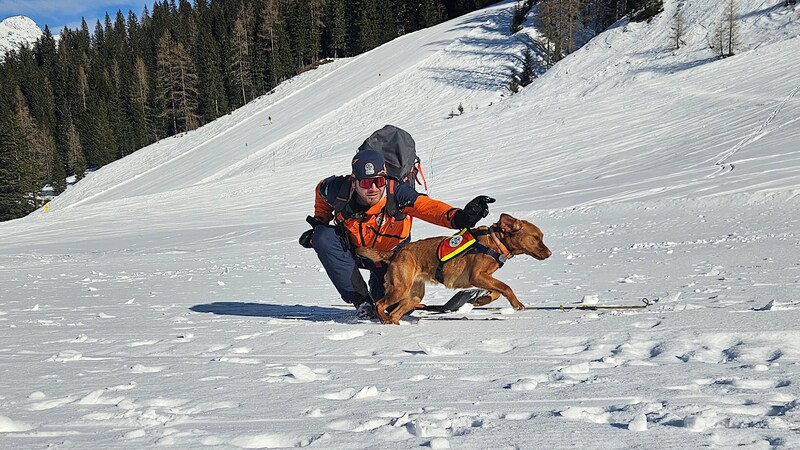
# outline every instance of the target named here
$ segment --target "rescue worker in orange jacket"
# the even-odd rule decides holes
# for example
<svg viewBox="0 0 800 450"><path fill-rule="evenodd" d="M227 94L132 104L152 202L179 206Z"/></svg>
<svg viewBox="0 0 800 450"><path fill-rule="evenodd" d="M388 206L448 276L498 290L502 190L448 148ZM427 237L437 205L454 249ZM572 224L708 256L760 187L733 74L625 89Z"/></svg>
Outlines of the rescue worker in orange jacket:
<svg viewBox="0 0 800 450"><path fill-rule="evenodd" d="M477 222L488 214L488 203L495 202L490 197L480 196L470 201L464 209L457 208L419 193L409 184L399 183L394 193L394 200L405 217L398 219L386 213L387 196L386 191L387 182L384 158L380 152L371 149L358 152L352 161L352 174L347 176L334 176L324 179L317 185L314 212L314 216L307 219L313 227L301 235L300 244L308 248L314 248L324 268L343 300L354 305L360 318L374 318L374 301L384 297L384 278L387 268L385 264L377 264L355 255L354 247L366 246L388 251L402 246L409 242L413 217L444 227L458 229L474 227ZM369 288L358 270L365 269L370 271ZM332 219L336 225L329 225Z"/></svg>

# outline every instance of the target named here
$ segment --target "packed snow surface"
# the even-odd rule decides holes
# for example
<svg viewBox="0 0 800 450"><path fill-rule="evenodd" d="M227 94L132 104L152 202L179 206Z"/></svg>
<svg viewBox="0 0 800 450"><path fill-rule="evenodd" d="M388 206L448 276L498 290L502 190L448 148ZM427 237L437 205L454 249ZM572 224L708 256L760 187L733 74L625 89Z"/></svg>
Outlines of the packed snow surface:
<svg viewBox="0 0 800 450"><path fill-rule="evenodd" d="M398 39L359 57L335 61L280 85L276 91L200 129L161 141L88 175L43 210L0 227L0 448L201 448L699 448L800 448L800 225L800 78L800 6L782 7L782 1L740 0L740 46L735 56L719 60L708 44L724 1L665 1L665 11L649 23L617 23L511 97L505 87L528 39L539 37L533 17L517 36L508 34L514 4L511 0ZM296 244L313 206L313 188L322 177L348 172L351 153L373 131L391 122L414 135L433 197L460 207L479 193L496 197L487 225L505 212L539 225L554 256L543 262L520 255L497 272L529 307L551 307L514 312L503 298L489 306L440 315L416 312L395 327L355 319L354 309L339 300L313 252ZM686 16L686 46L676 51L669 48L669 29L678 6ZM646 309L588 310L569 306L643 305L643 297L654 303ZM430 286L426 303L444 303L453 291ZM452 233L417 221L415 238Z"/></svg>

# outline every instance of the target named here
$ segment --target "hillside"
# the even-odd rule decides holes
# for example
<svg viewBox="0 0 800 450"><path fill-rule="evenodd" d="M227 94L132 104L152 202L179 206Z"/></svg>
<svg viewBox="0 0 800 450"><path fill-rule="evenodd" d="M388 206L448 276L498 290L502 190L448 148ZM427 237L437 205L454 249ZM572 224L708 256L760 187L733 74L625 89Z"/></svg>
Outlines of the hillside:
<svg viewBox="0 0 800 450"><path fill-rule="evenodd" d="M521 56L527 38L539 36L534 10L521 34L509 36L513 0L399 38L359 57L334 61L285 83L274 92L202 128L157 143L88 175L42 211L0 225L0 351L4 387L0 394L0 446L91 448L156 446L242 448L695 448L699 447L794 448L799 446L800 285L798 276L800 148L800 10L760 0L739 1L741 45L735 56L718 60L707 39L723 6L711 0L666 1L664 12L649 23L618 22L512 97L506 89L510 67ZM347 172L351 154L369 133L390 122L415 136L432 197L460 206L479 193L498 198L485 225L504 212L539 224L554 255L545 262L522 256L509 261L496 275L511 286L526 305L554 309L514 312L502 298L491 306L442 316L415 315L394 327L358 321L332 288L314 253L296 245L313 205L313 188L322 177ZM676 52L668 47L671 18L680 4L687 20L686 46ZM646 310L558 311L577 304L638 305L643 297L656 302ZM451 231L415 222L414 238L445 235ZM453 292L430 286L425 301L443 303ZM466 112L449 118L460 103Z"/></svg>

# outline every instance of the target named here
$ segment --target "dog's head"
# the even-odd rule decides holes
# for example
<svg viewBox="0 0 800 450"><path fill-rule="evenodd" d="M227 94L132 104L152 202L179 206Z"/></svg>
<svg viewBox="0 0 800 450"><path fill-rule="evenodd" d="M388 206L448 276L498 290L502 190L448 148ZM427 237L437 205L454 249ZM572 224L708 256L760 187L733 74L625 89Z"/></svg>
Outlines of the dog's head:
<svg viewBox="0 0 800 450"><path fill-rule="evenodd" d="M507 214L501 214L500 219L497 224L500 231L499 237L513 255L524 254L531 256L539 260L547 259L553 254L544 243L542 231L534 224L524 220L517 219Z"/></svg>

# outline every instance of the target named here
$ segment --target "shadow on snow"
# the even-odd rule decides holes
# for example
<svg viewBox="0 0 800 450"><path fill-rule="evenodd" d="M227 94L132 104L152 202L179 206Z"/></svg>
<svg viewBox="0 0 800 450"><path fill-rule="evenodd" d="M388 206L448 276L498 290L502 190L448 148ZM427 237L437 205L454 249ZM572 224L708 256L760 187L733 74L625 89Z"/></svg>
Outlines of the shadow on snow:
<svg viewBox="0 0 800 450"><path fill-rule="evenodd" d="M305 305L287 305L241 302L214 302L212 303L195 305L190 308L191 311L221 315L258 317L265 317L279 319L286 319L303 320L315 322L333 321L342 322L349 322L355 320L354 310L334 307L311 306Z"/></svg>

